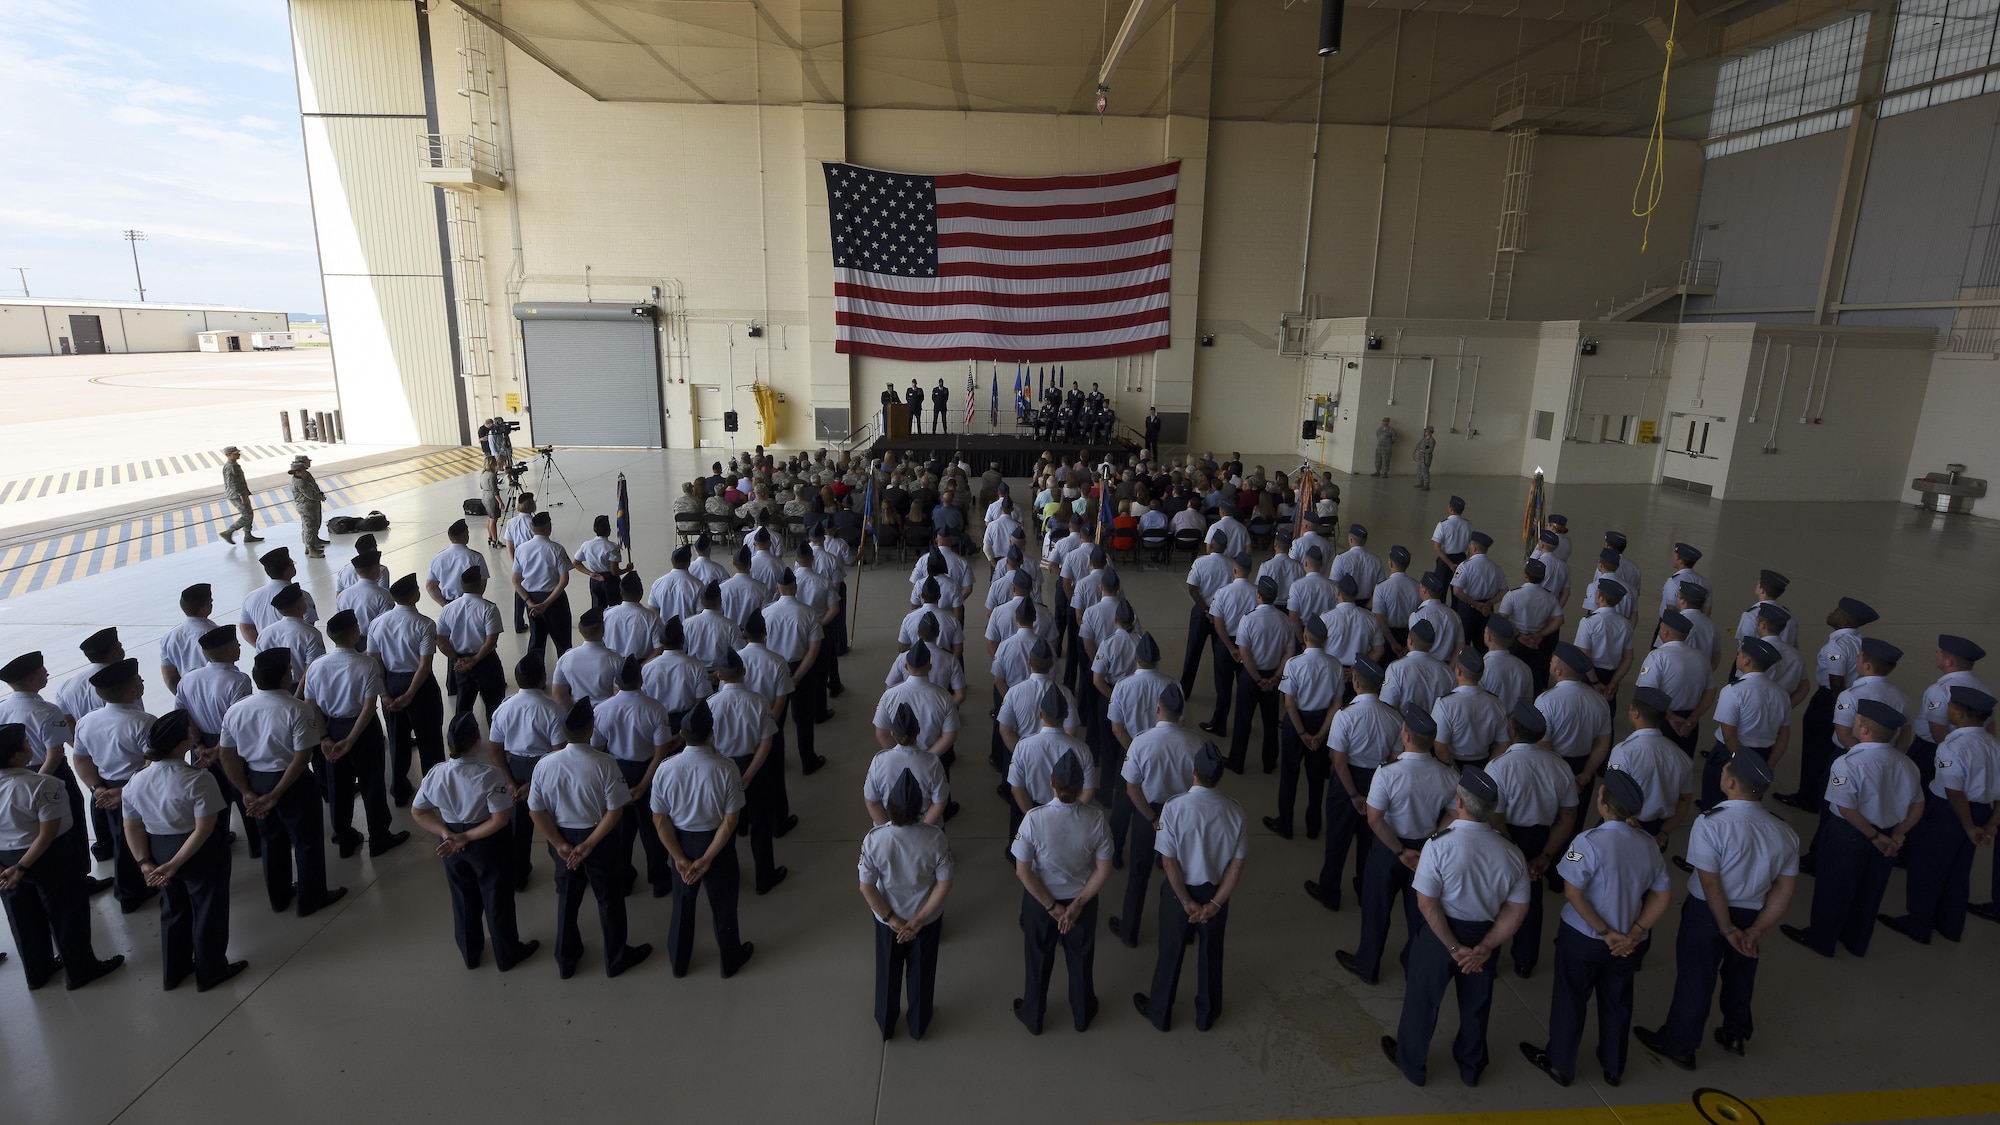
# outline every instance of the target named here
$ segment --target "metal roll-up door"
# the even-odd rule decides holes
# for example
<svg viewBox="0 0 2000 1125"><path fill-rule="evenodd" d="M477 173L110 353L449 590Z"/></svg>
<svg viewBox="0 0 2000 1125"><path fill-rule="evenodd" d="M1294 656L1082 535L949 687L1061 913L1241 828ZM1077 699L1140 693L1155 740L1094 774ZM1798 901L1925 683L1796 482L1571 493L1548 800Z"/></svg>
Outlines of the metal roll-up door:
<svg viewBox="0 0 2000 1125"><path fill-rule="evenodd" d="M541 445L664 447L655 310L651 305L562 303L522 304L513 309L522 326L533 439Z"/></svg>

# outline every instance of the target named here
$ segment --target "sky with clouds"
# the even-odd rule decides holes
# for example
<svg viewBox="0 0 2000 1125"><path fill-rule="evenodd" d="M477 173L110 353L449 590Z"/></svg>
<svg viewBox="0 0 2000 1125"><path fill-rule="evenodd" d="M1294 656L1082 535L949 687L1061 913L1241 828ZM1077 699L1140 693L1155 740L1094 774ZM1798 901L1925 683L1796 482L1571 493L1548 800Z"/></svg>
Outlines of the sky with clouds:
<svg viewBox="0 0 2000 1125"><path fill-rule="evenodd" d="M132 258L122 230L144 230L138 249L148 299L247 305L298 313L323 311L285 5L279 0L0 0L0 214L0 294L19 295L21 281L11 267L28 266L27 284L35 296L135 299Z"/></svg>

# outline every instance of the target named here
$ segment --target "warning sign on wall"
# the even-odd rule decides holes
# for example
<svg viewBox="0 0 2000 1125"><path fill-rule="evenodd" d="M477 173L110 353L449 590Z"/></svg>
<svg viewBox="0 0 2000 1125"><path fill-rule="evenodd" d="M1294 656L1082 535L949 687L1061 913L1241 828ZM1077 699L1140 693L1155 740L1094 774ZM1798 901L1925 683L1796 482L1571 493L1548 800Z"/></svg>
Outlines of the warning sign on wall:
<svg viewBox="0 0 2000 1125"><path fill-rule="evenodd" d="M505 410L509 413L519 413L521 409L521 395L517 392L507 392L505 396ZM1647 422L1646 427L1651 425Z"/></svg>
<svg viewBox="0 0 2000 1125"><path fill-rule="evenodd" d="M1642 444L1651 443L1656 440L1656 422L1651 420L1641 420L1638 427L1637 442ZM517 396L509 395L510 402Z"/></svg>

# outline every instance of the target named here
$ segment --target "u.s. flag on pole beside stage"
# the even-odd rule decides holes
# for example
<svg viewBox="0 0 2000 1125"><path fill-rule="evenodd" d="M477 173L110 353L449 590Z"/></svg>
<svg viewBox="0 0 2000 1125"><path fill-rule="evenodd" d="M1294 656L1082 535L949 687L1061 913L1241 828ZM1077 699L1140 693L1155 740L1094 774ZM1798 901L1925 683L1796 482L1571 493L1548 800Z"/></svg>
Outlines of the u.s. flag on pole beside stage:
<svg viewBox="0 0 2000 1125"><path fill-rule="evenodd" d="M1028 363L1119 356L1169 347L1171 250L1179 161L1156 166L1100 175L1024 177L892 173L843 163L825 163L835 275L837 352L916 361L1006 358Z"/></svg>

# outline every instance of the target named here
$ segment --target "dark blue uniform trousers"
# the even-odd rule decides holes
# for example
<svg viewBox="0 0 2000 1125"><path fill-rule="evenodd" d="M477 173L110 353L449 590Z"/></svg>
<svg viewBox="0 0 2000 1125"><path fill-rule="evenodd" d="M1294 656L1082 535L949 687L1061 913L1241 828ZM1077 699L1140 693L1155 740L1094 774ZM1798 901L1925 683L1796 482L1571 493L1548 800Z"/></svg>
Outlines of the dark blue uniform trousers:
<svg viewBox="0 0 2000 1125"><path fill-rule="evenodd" d="M1525 975L1532 972L1539 962L1544 916L1543 902L1544 880L1530 878L1527 914L1511 941L1510 954L1517 971ZM1552 825L1527 826L1507 824L1507 834L1525 856L1532 858L1541 854L1546 848Z"/></svg>
<svg viewBox="0 0 2000 1125"><path fill-rule="evenodd" d="M1132 815L1129 819L1129 842L1126 859L1127 880L1119 922L1122 939L1130 946L1136 947L1144 915L1145 897L1157 859L1155 852L1156 834L1152 821ZM1129 798L1123 798L1129 808ZM1178 911L1177 899L1173 910Z"/></svg>
<svg viewBox="0 0 2000 1125"><path fill-rule="evenodd" d="M1559 923L1554 962L1555 977L1546 1052L1557 1075L1573 1079L1583 1034L1586 1008L1593 993L1597 999L1598 1047L1597 1057L1606 1077L1621 1078L1626 1065L1633 1008L1634 981L1651 941L1644 941L1630 956L1613 956L1607 943L1568 924Z"/></svg>
<svg viewBox="0 0 2000 1125"><path fill-rule="evenodd" d="M740 939L737 910L740 890L740 866L733 838L717 855L708 872L696 884L687 884L675 870L669 938L673 976L684 977L690 967L699 894L707 895L724 976L732 975L743 961L743 944ZM715 831L677 831L677 841L690 861L706 853L714 838Z"/></svg>
<svg viewBox="0 0 2000 1125"><path fill-rule="evenodd" d="M1349 794L1328 761L1325 783L1326 819L1323 862L1318 881L1323 896L1337 907L1345 892L1344 874L1350 849L1354 853L1356 878L1363 880L1364 891L1370 856L1379 844L1365 814L1354 810L1351 797L1358 795L1366 799L1376 768L1349 766L1349 772L1359 793Z"/></svg>
<svg viewBox="0 0 2000 1125"><path fill-rule="evenodd" d="M1316 750L1308 750L1299 732L1293 728L1289 713L1283 713L1280 724L1280 747L1276 820L1288 830L1293 828L1301 768L1306 776L1306 793L1305 826L1309 835L1317 834L1323 822L1322 798L1330 770L1330 752L1324 742ZM1309 731L1317 731L1325 721L1326 709L1300 710L1300 716Z"/></svg>
<svg viewBox="0 0 2000 1125"><path fill-rule="evenodd" d="M1188 930L1196 931L1196 1028L1202 1031L1210 1029L1219 1015L1222 999L1224 941L1228 912L1227 903L1209 921L1191 924L1174 891L1170 880L1163 880L1160 900L1159 953L1148 999L1148 1017L1159 1030L1168 1030L1187 945ZM1219 888L1215 883L1187 885L1188 897L1198 904L1210 903Z"/></svg>
<svg viewBox="0 0 2000 1125"><path fill-rule="evenodd" d="M1486 1035L1496 974L1491 958L1478 973L1464 973L1420 916L1407 967L1406 991L1396 1039L1398 1067L1413 1084L1425 1084L1429 1049L1447 986L1454 984L1461 1023L1451 1051L1462 1076L1475 1080L1489 1062ZM1446 919L1459 945L1468 945L1480 942L1493 926L1493 922Z"/></svg>
<svg viewBox="0 0 2000 1125"><path fill-rule="evenodd" d="M1691 896L1685 899L1676 940L1676 980L1669 1012L1657 1032L1663 1047L1686 1058L1694 1057L1707 1022L1719 975L1721 984L1722 1035L1733 1040L1748 1040L1753 1032L1752 1000L1759 959L1742 956L1728 941L1716 923L1709 903ZM1729 907L1731 924L1741 930L1755 923L1760 912L1754 908Z"/></svg>
<svg viewBox="0 0 2000 1125"><path fill-rule="evenodd" d="M324 819L310 780L301 775L258 823L263 839L262 861L268 898L274 911L281 911L294 900L294 870L296 864L296 904L298 915L304 917L325 903L328 892L326 884ZM249 776L253 792L263 796L275 789L283 774L279 772L250 771Z"/></svg>
<svg viewBox="0 0 2000 1125"><path fill-rule="evenodd" d="M1962 938L1967 909L1971 868L1976 850L1946 799L1927 792L1924 816L1908 836L1900 854L1908 859L1906 882L1906 915L1901 924L1907 936L1926 943L1933 931L1956 943ZM1969 805L1975 825L1983 827L1993 818L1992 804L1972 801Z"/></svg>
<svg viewBox="0 0 2000 1125"><path fill-rule="evenodd" d="M162 889L160 900L164 982L176 982L192 971L199 986L206 987L226 976L231 858L226 831L220 823L200 849ZM177 854L189 834L148 834L150 859L162 864Z"/></svg>
<svg viewBox="0 0 2000 1125"><path fill-rule="evenodd" d="M1410 888L1414 873L1385 847L1371 847L1368 853L1362 887L1362 926L1355 957L1356 966L1370 982L1379 979L1380 964L1387 941L1395 899L1401 893L1406 926L1406 941L1398 958L1405 971L1409 970L1412 943L1418 932L1428 929L1418 910L1415 892ZM1421 848L1424 840L1402 838L1403 848Z"/></svg>
<svg viewBox="0 0 2000 1125"><path fill-rule="evenodd" d="M937 918L920 929L915 939L906 943L897 941L896 931L878 920L874 923L876 972L875 1017L885 1039L892 1037L902 1007L901 994L906 982L909 996L908 1027L913 1039L922 1039L932 1016L938 952L941 940L942 918Z"/></svg>
<svg viewBox="0 0 2000 1125"><path fill-rule="evenodd" d="M471 842L465 850L442 860L453 908L455 937L467 968L477 968L485 945L485 932L490 929L498 967L505 972L519 961L524 952L518 934L509 836L505 831ZM465 832L475 828L475 824L447 823L453 832ZM484 914L485 930L480 922Z"/></svg>
<svg viewBox="0 0 2000 1125"><path fill-rule="evenodd" d="M1836 941L1858 957L1866 955L1876 923L1876 915L1893 868L1893 859L1882 854L1867 837L1857 830L1843 817L1831 814L1824 820L1817 844L1816 883L1807 933L1809 947L1826 956L1834 955Z"/></svg>
<svg viewBox="0 0 2000 1125"><path fill-rule="evenodd" d="M1099 1006L1094 991L1094 956L1099 904L1095 898L1085 906L1067 934L1061 933L1048 911L1031 895L1023 891L1021 913L1024 942L1025 980L1018 1016L1037 1035L1042 1029L1058 944L1062 947L1068 978L1068 999L1076 1031L1085 1031Z"/></svg>
<svg viewBox="0 0 2000 1125"><path fill-rule="evenodd" d="M586 889L595 895L604 939L607 976L622 971L628 954L626 909L624 899L625 866L614 847L596 847L575 871L569 868L550 844L549 851L555 874L557 935L555 949L558 967L566 975L574 972L583 954L583 941L577 919ZM594 829L561 827L563 838L573 846L587 839Z"/></svg>

